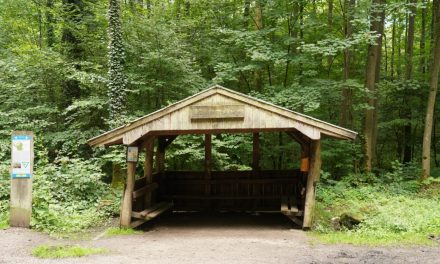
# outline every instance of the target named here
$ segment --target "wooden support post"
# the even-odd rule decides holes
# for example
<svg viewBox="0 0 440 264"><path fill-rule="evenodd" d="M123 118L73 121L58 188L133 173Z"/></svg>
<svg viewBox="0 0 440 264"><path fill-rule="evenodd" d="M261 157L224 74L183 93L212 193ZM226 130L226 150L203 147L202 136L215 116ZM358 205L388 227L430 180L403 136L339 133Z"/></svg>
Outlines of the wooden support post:
<svg viewBox="0 0 440 264"><path fill-rule="evenodd" d="M129 228L131 223L132 203L132 197L134 188L135 176L135 172L137 163L135 162L128 162L127 165L127 175L125 188L120 217L120 226L125 228Z"/></svg>
<svg viewBox="0 0 440 264"><path fill-rule="evenodd" d="M154 137L150 137L145 140L145 148L146 154L145 152L144 171L144 176L146 181L146 185L150 185L153 181L153 161L154 149L153 151L154 145ZM151 206L152 200L152 190L149 190L145 195L144 206L145 208Z"/></svg>
<svg viewBox="0 0 440 264"><path fill-rule="evenodd" d="M156 165L157 165L156 169L159 174L163 174L163 173L165 170L165 145L166 141L165 138L161 137L159 137L158 140L158 145L156 155Z"/></svg>
<svg viewBox="0 0 440 264"><path fill-rule="evenodd" d="M260 139L258 131L257 133L253 133L253 151L252 158L253 156L252 163L252 175L255 179L258 176L260 168L259 161L260 163ZM252 187L252 193L251 195L255 197L256 196L260 195L260 189L259 191L260 184L255 183L251 185ZM255 210L259 205L259 201L255 200L254 199L252 203L254 208Z"/></svg>
<svg viewBox="0 0 440 264"><path fill-rule="evenodd" d="M260 170L260 164L259 166L260 158L260 139L258 131L257 133L253 133L253 157L252 168L254 172Z"/></svg>
<svg viewBox="0 0 440 264"><path fill-rule="evenodd" d="M316 184L319 179L320 172L321 168L321 144L320 140L311 140L310 152L311 158L310 165L310 169L308 175L306 190L306 195L304 213L303 230L309 230L312 226L314 205L315 203L315 198Z"/></svg>
<svg viewBox="0 0 440 264"><path fill-rule="evenodd" d="M205 187L205 193L208 197L211 193L211 185L210 185L212 166L212 135L210 134L205 134L205 161L204 165L205 169L205 178L206 182Z"/></svg>

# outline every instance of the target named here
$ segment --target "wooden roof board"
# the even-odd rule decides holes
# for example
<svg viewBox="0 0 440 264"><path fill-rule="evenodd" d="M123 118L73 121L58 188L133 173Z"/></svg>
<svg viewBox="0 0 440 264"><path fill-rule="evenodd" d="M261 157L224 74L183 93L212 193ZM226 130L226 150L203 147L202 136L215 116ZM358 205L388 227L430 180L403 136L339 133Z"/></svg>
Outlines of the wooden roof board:
<svg viewBox="0 0 440 264"><path fill-rule="evenodd" d="M244 104L252 106L301 123L305 125L313 127L319 130L322 134L337 138L346 139L353 139L356 137L357 133L353 131L331 124L309 116L299 113L290 110L238 92L226 88L218 85L214 86L161 109L139 118L123 126L111 130L89 140L88 144L92 146L117 144L121 144L124 135L132 130L161 118L164 118L177 111L180 109L193 105L207 98L217 94L233 99Z"/></svg>

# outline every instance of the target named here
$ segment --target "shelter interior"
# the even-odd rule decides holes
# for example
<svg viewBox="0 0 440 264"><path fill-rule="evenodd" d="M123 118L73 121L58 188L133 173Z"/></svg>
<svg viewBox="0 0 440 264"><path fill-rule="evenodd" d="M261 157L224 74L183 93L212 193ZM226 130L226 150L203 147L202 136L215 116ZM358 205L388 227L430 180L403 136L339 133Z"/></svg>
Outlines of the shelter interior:
<svg viewBox="0 0 440 264"><path fill-rule="evenodd" d="M195 95L94 138L88 142L92 146L123 144L128 146L128 153L135 154L135 158L127 156L127 176L121 212L121 226L137 226L169 210L182 211L200 211L204 210L261 211L281 212L305 229L309 229L312 224L312 214L315 198L315 187L319 177L321 162L320 152L322 135L343 139L355 139L356 133L352 131L291 111L219 86L214 86ZM221 133L248 133L252 135L252 169L245 171L213 171L212 146L213 135ZM299 168L287 170L263 170L260 165L261 149L260 135L265 132L284 132L293 140L297 141L301 148ZM165 168L165 151L179 135L202 134L204 139L204 162L202 171L173 171ZM139 151L145 151L143 177L136 179L135 174L137 164L136 159Z"/></svg>

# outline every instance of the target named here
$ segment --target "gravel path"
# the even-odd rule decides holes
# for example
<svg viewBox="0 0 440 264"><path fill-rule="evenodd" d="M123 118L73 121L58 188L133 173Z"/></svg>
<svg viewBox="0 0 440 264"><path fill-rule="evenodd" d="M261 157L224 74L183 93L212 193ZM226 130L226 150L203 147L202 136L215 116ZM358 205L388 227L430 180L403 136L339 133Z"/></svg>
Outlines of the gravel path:
<svg viewBox="0 0 440 264"><path fill-rule="evenodd" d="M413 263L440 264L440 247L358 247L346 245L324 245L314 242L301 230L293 229L289 221L281 215L215 214L216 215L196 214L175 214L165 216L144 227L144 233L126 236L107 237L103 236L96 240L88 239L80 240L57 240L43 234L29 230L13 228L0 231L0 263L137 263L168 263L173 264L196 263L278 263L357 263ZM75 244L92 247L103 247L109 249L109 253L78 258L51 260L38 259L30 255L32 248L42 244Z"/></svg>

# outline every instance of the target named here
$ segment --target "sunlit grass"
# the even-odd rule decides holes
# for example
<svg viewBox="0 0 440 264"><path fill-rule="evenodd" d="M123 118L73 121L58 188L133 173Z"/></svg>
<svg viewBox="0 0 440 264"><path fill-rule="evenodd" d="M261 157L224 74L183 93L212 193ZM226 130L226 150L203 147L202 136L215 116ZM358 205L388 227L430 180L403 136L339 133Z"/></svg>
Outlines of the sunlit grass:
<svg viewBox="0 0 440 264"><path fill-rule="evenodd" d="M76 246L54 246L42 245L37 247L32 250L32 255L41 258L62 258L77 257L81 257L94 254L100 254L108 252L108 250L104 248L88 248Z"/></svg>
<svg viewBox="0 0 440 264"><path fill-rule="evenodd" d="M130 228L117 228L113 227L108 229L107 230L105 234L106 236L110 236L127 235L133 235L142 233L141 231L137 231Z"/></svg>
<svg viewBox="0 0 440 264"><path fill-rule="evenodd" d="M348 244L357 245L380 246L407 246L418 245L431 246L438 245L438 243L428 238L428 234L412 233L385 233L379 234L365 233L361 233L346 231L344 232L339 232L319 233L315 232L311 233L311 236L317 239L321 242L328 244Z"/></svg>

